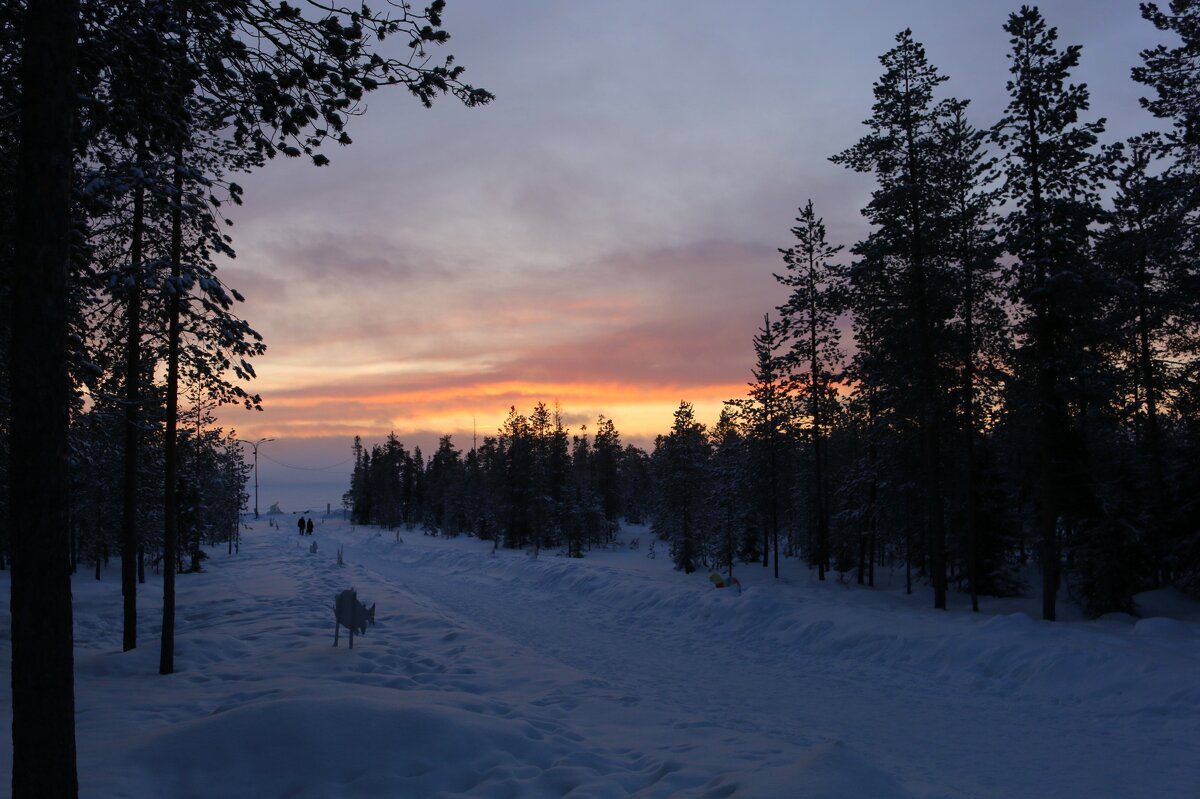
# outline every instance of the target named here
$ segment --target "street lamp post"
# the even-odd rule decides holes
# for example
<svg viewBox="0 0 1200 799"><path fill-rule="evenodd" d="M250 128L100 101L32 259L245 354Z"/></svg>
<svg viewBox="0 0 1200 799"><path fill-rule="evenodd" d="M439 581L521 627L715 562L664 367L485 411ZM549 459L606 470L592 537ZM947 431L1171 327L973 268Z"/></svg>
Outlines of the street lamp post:
<svg viewBox="0 0 1200 799"><path fill-rule="evenodd" d="M257 468L258 456L258 447L263 443L274 441L274 438L263 438L255 442L241 442L251 445L254 459L255 489L255 506L254 511L256 520L259 518L258 491L258 472Z"/></svg>

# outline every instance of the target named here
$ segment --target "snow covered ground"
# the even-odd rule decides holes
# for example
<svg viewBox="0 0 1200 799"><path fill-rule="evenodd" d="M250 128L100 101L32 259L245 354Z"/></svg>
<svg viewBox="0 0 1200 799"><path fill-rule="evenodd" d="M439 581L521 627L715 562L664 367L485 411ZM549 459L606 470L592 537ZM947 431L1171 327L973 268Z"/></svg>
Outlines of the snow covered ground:
<svg viewBox="0 0 1200 799"><path fill-rule="evenodd" d="M239 556L215 548L203 574L180 577L176 675L157 675L160 580L150 578L140 594L141 646L121 654L119 572L115 561L99 583L82 573L75 581L79 773L85 797L624 797L1156 797L1200 797L1200 615L1195 604L1167 591L1142 598L1143 617L1046 624L1020 611L1021 601L985 602L985 614L971 615L961 597L948 613L928 609L928 595L816 582L797 563L785 562L785 578L775 583L760 567L739 567L744 592L712 588L705 575L674 573L666 556L646 558L650 535L635 529L641 548L593 552L583 560L500 550L473 539L445 540L357 527L318 515L315 536L301 540L289 515L275 529L264 518L246 532ZM377 623L350 648L332 648L334 593L350 586L377 609ZM12 748L0 738L0 775L7 784ZM8 618L5 614L0 669L9 669ZM11 708L8 674L0 685L3 708ZM336 546L343 545L345 566L336 565Z"/></svg>

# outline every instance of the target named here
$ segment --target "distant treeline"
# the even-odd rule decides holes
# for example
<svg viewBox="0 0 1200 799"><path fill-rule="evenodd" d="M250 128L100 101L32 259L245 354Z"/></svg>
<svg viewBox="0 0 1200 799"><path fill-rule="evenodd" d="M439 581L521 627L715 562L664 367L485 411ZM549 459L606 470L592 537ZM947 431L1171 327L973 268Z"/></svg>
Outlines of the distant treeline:
<svg viewBox="0 0 1200 799"><path fill-rule="evenodd" d="M757 358L748 397L730 402L717 424L707 430L684 402L650 455L621 443L610 421L602 418L593 438L570 435L542 404L528 418L513 411L500 432L464 456L446 437L428 463L393 438L369 454L356 442L356 469L347 500L359 521L471 534L508 546L557 547L571 556L612 538L617 519L649 520L680 568L734 568L735 563L779 564L780 557L800 557L823 579L829 571L872 586L877 564L902 566L909 584L926 583L941 608L951 587L979 596L1015 594L1032 566L1040 573L1044 617L1051 620L1063 589L1091 614L1133 610L1136 592L1171 585L1200 595L1200 122L1200 4L1175 0L1167 11L1147 2L1142 14L1173 41L1144 53L1132 76L1152 94L1143 103L1164 129L1103 145L1104 120L1090 118L1088 88L1071 82L1082 48L1063 45L1035 7L1009 15L1009 106L983 130L971 125L968 101L943 95L945 81L908 30L884 56L865 136L831 160L876 180L865 215L870 233L847 251L830 241L811 201L802 207L778 277L790 295L753 339Z"/></svg>
<svg viewBox="0 0 1200 799"><path fill-rule="evenodd" d="M572 436L563 423L561 413L540 402L527 417L512 409L499 432L466 453L455 447L450 436L442 436L437 449L427 460L418 446L410 453L394 434L368 452L356 436L354 444L355 466L344 502L356 523L378 524L391 528L419 526L432 533L448 535L469 534L509 547L555 548L578 558L590 547L613 542L620 518L636 523L646 517L650 496L648 492L650 462L645 452L631 445L624 446L612 421L601 416L592 437L585 428Z"/></svg>

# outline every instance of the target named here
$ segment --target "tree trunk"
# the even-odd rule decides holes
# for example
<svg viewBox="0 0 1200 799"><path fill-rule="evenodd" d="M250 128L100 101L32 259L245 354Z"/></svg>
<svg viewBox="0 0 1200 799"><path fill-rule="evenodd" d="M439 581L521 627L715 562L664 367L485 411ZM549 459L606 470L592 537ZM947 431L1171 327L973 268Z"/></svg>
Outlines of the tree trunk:
<svg viewBox="0 0 1200 799"><path fill-rule="evenodd" d="M972 421L967 431L966 450L965 454L966 508L967 567L969 587L973 612L979 612L978 585L978 572L977 511L975 449L975 432Z"/></svg>
<svg viewBox="0 0 1200 799"><path fill-rule="evenodd" d="M137 524L138 458L140 414L141 346L141 314L142 252L144 231L145 197L145 186L140 182L135 191L132 230L130 280L127 316L124 479L122 538L123 651L129 651L137 646L137 623L136 594L137 588L136 559L138 544ZM139 167L145 165L145 146L140 140L137 149Z"/></svg>
<svg viewBox="0 0 1200 799"><path fill-rule="evenodd" d="M830 558L830 524L824 482L820 401L821 380L817 344L817 324L815 302L815 259L809 258L809 326L810 394L810 413L813 459L814 496L816 508L818 580L825 580Z"/></svg>
<svg viewBox="0 0 1200 799"><path fill-rule="evenodd" d="M867 535L860 531L859 536L859 543L857 556L856 573L856 581L858 585L863 585L865 581L866 562L867 552Z"/></svg>
<svg viewBox="0 0 1200 799"><path fill-rule="evenodd" d="M911 125L905 128L908 177L913 194L909 203L910 275L914 318L917 329L920 431L921 470L923 484L923 513L925 529L930 545L931 566L935 608L946 609L945 531L941 492L939 437L940 417L933 347L927 268L924 239L924 208L922 192L926 189L918 155L915 131Z"/></svg>
<svg viewBox="0 0 1200 799"><path fill-rule="evenodd" d="M79 532L73 519L69 521L69 573L72 575L77 574L79 557ZM3 568L2 562L0 562L0 569Z"/></svg>
<svg viewBox="0 0 1200 799"><path fill-rule="evenodd" d="M1038 315L1037 324L1038 332L1036 350L1039 362L1038 374L1039 418L1039 509L1041 541L1040 554L1043 576L1043 619L1055 621L1059 555L1057 540L1058 503L1056 478L1058 429L1056 391L1056 371L1052 363L1055 354L1052 339L1049 303L1043 299L1043 308Z"/></svg>
<svg viewBox="0 0 1200 799"><path fill-rule="evenodd" d="M770 473L769 478L770 492L771 536L773 544L774 564L774 578L779 579L779 533L778 490L777 445L776 432L774 428L775 421L772 417L770 421L772 428L769 433L769 465Z"/></svg>
<svg viewBox="0 0 1200 799"><path fill-rule="evenodd" d="M1148 279L1145 255L1140 258L1137 290L1138 314L1138 361L1144 393L1145 413L1145 441L1150 462L1151 497L1150 502L1154 533L1152 537L1154 565L1154 588L1170 583L1171 576L1167 561L1167 546L1161 520L1164 516L1163 510L1166 506L1166 482L1163 464L1161 434L1158 416L1158 394L1150 338L1149 303L1147 285ZM1145 230L1139 230L1141 241L1145 240Z"/></svg>
<svg viewBox="0 0 1200 799"><path fill-rule="evenodd" d="M166 396L166 426L164 446L164 526L163 557L169 564L175 560L178 534L177 470L178 452L177 441L180 332L182 236L183 149L181 144L176 150L174 169L174 206L172 210L171 259L171 286L168 292L168 362ZM159 670L162 675L173 674L175 615L175 569L165 569L163 583L163 603Z"/></svg>
<svg viewBox="0 0 1200 799"><path fill-rule="evenodd" d="M878 456L875 432L876 399L874 389L870 387L868 399L868 465L869 479L867 517L869 544L868 585L873 588L875 584L874 576L877 553L877 530L876 513L878 494L878 489L876 473Z"/></svg>
<svg viewBox="0 0 1200 799"><path fill-rule="evenodd" d="M920 429L925 531L929 541L931 580L933 584L935 608L945 609L947 600L945 538L945 527L941 485L939 396L937 391L928 292L928 280L924 258L920 223L915 218L913 223L914 248L913 259L915 312L920 363Z"/></svg>
<svg viewBox="0 0 1200 799"><path fill-rule="evenodd" d="M906 595L912 595L912 532L911 523L906 526L905 550L906 586Z"/></svg>
<svg viewBox="0 0 1200 799"><path fill-rule="evenodd" d="M973 612L979 612L978 585L977 507L975 465L975 441L976 433L975 410L975 388L974 289L973 249L969 230L964 226L960 235L962 245L960 255L964 271L964 331L966 347L963 373L965 430L965 466L967 574ZM965 217L968 211L965 203L960 203L960 213Z"/></svg>
<svg viewBox="0 0 1200 799"><path fill-rule="evenodd" d="M1028 136L1027 158L1030 170L1030 214L1033 222L1031 259L1034 267L1034 348L1037 366L1039 462L1039 509L1040 555L1043 577L1043 619L1056 620L1056 598L1058 586L1058 564L1057 525L1059 506L1057 491L1057 445L1059 438L1057 406L1057 373L1052 304L1048 292L1047 256L1045 242L1045 211L1042 193L1040 163L1040 138L1037 131L1037 121L1031 110L1026 121Z"/></svg>
<svg viewBox="0 0 1200 799"><path fill-rule="evenodd" d="M72 137L76 99L75 72L78 7L74 0L40 0L26 7L22 67L21 126L17 173L12 293L22 301L12 303L10 351L11 420L9 529L12 549L11 589L12 691L12 797L52 799L78 796L76 764L72 601L69 568L69 514L68 435L71 394L68 360Z"/></svg>

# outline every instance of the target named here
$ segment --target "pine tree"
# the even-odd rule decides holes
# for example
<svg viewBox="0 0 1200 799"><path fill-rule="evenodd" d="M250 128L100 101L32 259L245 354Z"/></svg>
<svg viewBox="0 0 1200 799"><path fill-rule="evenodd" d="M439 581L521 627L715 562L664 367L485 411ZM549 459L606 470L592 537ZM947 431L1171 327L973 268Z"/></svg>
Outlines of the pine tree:
<svg viewBox="0 0 1200 799"><path fill-rule="evenodd" d="M569 524L568 518L570 501L568 496L571 490L572 476L572 459L570 451L570 436L564 420L561 408L555 403L552 428L548 445L548 464L551 498L553 509L554 545L561 546Z"/></svg>
<svg viewBox="0 0 1200 799"><path fill-rule="evenodd" d="M845 372L851 391L847 406L858 448L851 470L849 490L857 496L847 515L863 530L862 537L866 539L860 551L867 584L874 588L874 566L878 555L885 547L895 525L895 514L883 514L885 487L893 496L902 495L910 482L905 479L888 480L885 464L898 439L899 424L889 425L887 413L880 408L890 406L888 398L893 392L885 348L880 346L880 330L888 321L891 305L886 299L894 295L895 274L881 262L865 259L854 264L848 275L847 304L851 310L856 349L848 364ZM906 579L906 591L911 594L911 579Z"/></svg>
<svg viewBox="0 0 1200 799"><path fill-rule="evenodd" d="M572 557L584 557L584 547L590 548L608 539L608 527L605 523L600 499L595 490L595 454L590 444L585 424L579 434L572 437L570 472L570 496L567 512L567 556Z"/></svg>
<svg viewBox="0 0 1200 799"><path fill-rule="evenodd" d="M621 513L621 503L620 484L618 472L622 448L620 435L612 420L600 414L593 440L593 471L595 483L595 490L601 501L605 520L609 528L610 536L615 533Z"/></svg>
<svg viewBox="0 0 1200 799"><path fill-rule="evenodd" d="M504 482L504 454L500 448L498 439L493 436L485 436L478 448L478 455L480 475L479 526L478 536L483 540L491 540L498 547L503 528L502 503Z"/></svg>
<svg viewBox="0 0 1200 799"><path fill-rule="evenodd" d="M875 363L885 367L892 394L892 411L899 423L914 429L919 451L922 534L928 547L935 608L946 607L945 531L942 443L947 383L941 346L951 306L945 291L940 224L945 196L938 182L941 155L937 131L946 106L935 102L935 91L946 79L927 60L924 49L907 29L896 36L897 45L880 59L886 72L874 85L875 102L872 117L865 122L871 131L853 147L831 159L857 171L874 173L878 185L862 214L874 225L870 237L853 250L879 277L875 285L887 291L885 301L873 310L883 313L874 328Z"/></svg>
<svg viewBox="0 0 1200 799"><path fill-rule="evenodd" d="M733 577L735 561L746 549L744 538L753 529L748 510L755 504L751 487L747 441L739 428L738 415L741 409L732 401L723 408L716 424L708 433L712 452L710 472L712 479L707 504L711 509L710 514L713 536L713 561L716 568L725 569L729 577Z"/></svg>
<svg viewBox="0 0 1200 799"><path fill-rule="evenodd" d="M846 269L834 261L842 247L828 244L823 220L817 217L811 199L801 211L792 230L798 244L781 251L787 270L786 274L775 276L777 281L791 289L788 301L778 309L790 347L785 358L791 384L807 414L811 448L812 500L816 518L816 557L819 579L824 580L830 557L830 491L826 466L827 454L825 450L829 420L828 407L837 402L832 386L837 370L841 367L840 334L837 321L845 306ZM760 371L764 358L760 353Z"/></svg>
<svg viewBox="0 0 1200 799"><path fill-rule="evenodd" d="M1191 219L1189 251L1194 260L1200 245L1200 233L1196 233L1196 221L1200 211L1200 54L1200 4L1193 0L1170 0L1169 13L1153 2L1140 3L1142 15L1159 30L1172 33L1182 40L1174 46L1160 45L1141 53L1143 64L1133 69L1133 79L1155 90L1155 98L1142 98L1142 103L1156 118L1172 121L1171 129L1158 144L1159 151L1171 156L1172 160L1167 176L1172 184L1172 189L1180 195Z"/></svg>
<svg viewBox="0 0 1200 799"><path fill-rule="evenodd" d="M538 402L528 418L528 429L530 453L529 460L530 471L529 480L530 524L535 558L539 554L547 538L553 539L552 526L555 514L553 509L551 458L553 434L551 413L543 402Z"/></svg>
<svg viewBox="0 0 1200 799"><path fill-rule="evenodd" d="M1116 386L1122 406L1131 409L1135 427L1131 432L1138 445L1137 459L1141 465L1137 491L1144 499L1151 586L1160 587L1171 582L1171 552L1174 547L1170 509L1179 503L1168 493L1166 436L1172 408L1169 397L1175 394L1180 370L1171 364L1175 350L1168 332L1173 322L1186 314L1187 295L1179 292L1177 267L1186 229L1184 207L1166 175L1151 173L1153 137L1136 137L1128 142L1128 155L1118 173L1113 209L1098 248L1109 279L1117 286L1104 323L1110 334L1104 354L1111 360L1124 365ZM1179 361L1186 361L1186 355L1179 353Z"/></svg>
<svg viewBox="0 0 1200 799"><path fill-rule="evenodd" d="M530 541L531 522L533 450L528 419L511 405L509 414L501 428L498 437L505 460L504 476L505 488L503 501L504 513L504 545L508 548L520 548Z"/></svg>
<svg viewBox="0 0 1200 799"><path fill-rule="evenodd" d="M1007 321L1002 304L997 261L999 253L995 234L993 212L996 192L987 186L996 162L985 153L986 132L975 129L966 118L967 102L950 101L939 124L938 136L942 152L940 180L946 195L944 227L946 257L956 286L957 304L949 327L959 340L957 363L961 376L959 410L962 445L965 545L964 557L973 611L979 611L979 519L977 451L984 410L996 404L993 382L980 377L981 372L994 374L1006 339Z"/></svg>
<svg viewBox="0 0 1200 799"><path fill-rule="evenodd" d="M1104 172L1092 151L1104 122L1079 123L1079 114L1090 107L1087 86L1068 84L1071 72L1078 65L1081 47L1075 45L1059 50L1057 30L1049 27L1037 9L1025 6L1010 16L1004 30L1011 35L1009 102L1004 118L993 128L992 136L1003 152L1004 198L1013 208L1003 223L1005 249L1018 260L1014 299L1026 311L1019 330L1028 342L1022 354L1025 366L1033 372L1039 460L1038 495L1044 619L1055 620L1060 567L1059 522L1077 501L1066 495L1067 488L1086 485L1078 438L1072 430L1068 397L1070 385L1086 385L1086 381L1071 381L1093 362L1083 345L1090 312L1090 227L1098 215L1098 189Z"/></svg>
<svg viewBox="0 0 1200 799"><path fill-rule="evenodd" d="M705 480L709 448L703 425L696 421L693 406L682 401L674 415L674 421L670 434L657 438L654 456L654 470L658 496L652 525L657 535L670 541L676 568L688 574L696 570L705 530L704 501L708 494Z"/></svg>
<svg viewBox="0 0 1200 799"><path fill-rule="evenodd" d="M784 475L788 452L786 433L794 415L793 404L785 374L785 365L779 354L781 343L781 329L764 314L763 324L753 340L756 362L747 399L730 401L730 406L738 408L738 416L747 431L747 446L751 472L756 474L754 495L762 523L759 528L763 531L762 565L767 568L774 556L774 578L779 578L779 547L784 494ZM821 545L820 530L818 529L816 560L820 562Z"/></svg>
<svg viewBox="0 0 1200 799"><path fill-rule="evenodd" d="M620 457L619 468L620 491L625 520L632 524L641 524L650 513L651 499L651 471L649 454L632 444L627 443Z"/></svg>
<svg viewBox="0 0 1200 799"><path fill-rule="evenodd" d="M1192 488L1200 479L1200 422L1200 300L1200 4L1192 0L1172 0L1166 8L1151 2L1141 4L1142 15L1160 30L1172 34L1173 42L1143 51L1141 65L1133 70L1134 79L1154 90L1154 96L1141 101L1157 118L1171 121L1170 130L1160 137L1143 139L1157 155L1164 157L1166 166L1147 186L1150 206L1158 212L1149 218L1177 217L1178 222L1154 226L1172 242L1169 248L1161 248L1162 239L1151 236L1151 267L1147 283L1165 290L1158 297L1149 289L1147 320L1161 332L1159 357L1141 358L1143 371L1147 370L1146 360L1164 371L1142 377L1161 381L1162 391L1156 400L1170 393L1172 417L1171 458L1149 452L1152 462L1161 456L1167 501L1156 509L1154 523L1166 531L1173 552L1167 563L1156 563L1155 574L1159 583L1169 578L1200 595L1200 505ZM1148 436L1155 417L1149 407L1153 383L1147 381L1145 420ZM1169 314L1153 317L1154 299L1169 299ZM1159 549L1168 542L1157 541L1154 548Z"/></svg>
<svg viewBox="0 0 1200 799"><path fill-rule="evenodd" d="M361 436L355 436L352 446L354 465L352 472L349 493L351 519L354 524L370 524L370 508L368 480L369 456L363 446Z"/></svg>
<svg viewBox="0 0 1200 799"><path fill-rule="evenodd" d="M71 203L73 131L75 121L78 6L73 0L47 0L26 5L21 67L21 121L16 183L23 188L16 199L11 286L13 296L21 299L11 305L9 370L11 410L9 527L12 545L11 608L12 668L12 796L17 797L75 797L78 793L75 734L68 474L68 436L71 401L68 361L70 244L73 232Z"/></svg>
<svg viewBox="0 0 1200 799"><path fill-rule="evenodd" d="M427 483L426 466L420 446L414 446L412 457L412 472L413 476L412 499L414 511L414 522L419 519L423 519L426 511L426 489Z"/></svg>
<svg viewBox="0 0 1200 799"><path fill-rule="evenodd" d="M439 439L438 448L431 457L425 475L425 499L426 503L425 528L433 535L455 536L459 533L463 525L460 493L463 481L463 464L461 458L461 451L454 447L451 436L445 435Z"/></svg>

